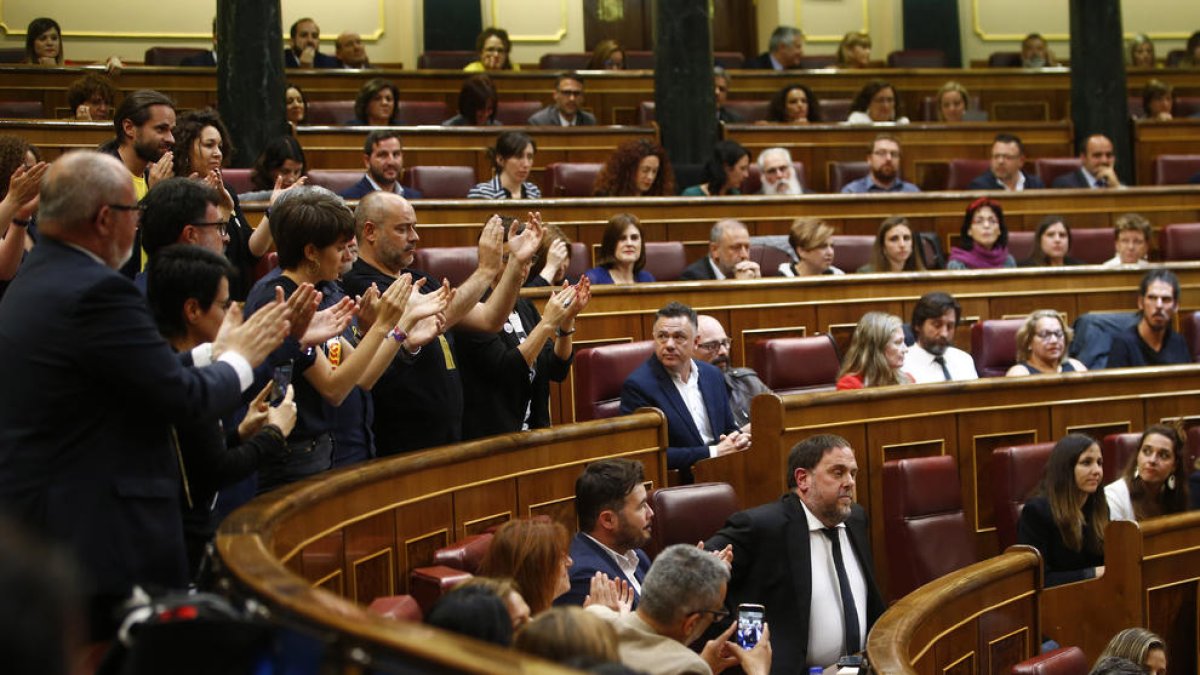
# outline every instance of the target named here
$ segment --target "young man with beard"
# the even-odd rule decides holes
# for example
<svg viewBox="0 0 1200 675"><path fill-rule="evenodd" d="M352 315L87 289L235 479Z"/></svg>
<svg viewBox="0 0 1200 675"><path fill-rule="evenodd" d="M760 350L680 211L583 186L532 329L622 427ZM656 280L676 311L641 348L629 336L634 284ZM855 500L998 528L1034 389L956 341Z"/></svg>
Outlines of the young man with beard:
<svg viewBox="0 0 1200 675"><path fill-rule="evenodd" d="M867 155L868 174L843 186L841 193L851 194L885 192L920 192L919 188L913 184L900 179L901 149L898 138L890 134L879 134L874 139Z"/></svg>
<svg viewBox="0 0 1200 675"><path fill-rule="evenodd" d="M954 380L970 380L978 378L973 359L969 354L952 346L956 328L961 312L961 307L949 293L933 292L921 297L913 310L911 325L916 341L905 356L903 370L911 375L917 383L936 382Z"/></svg>
<svg viewBox="0 0 1200 675"><path fill-rule="evenodd" d="M1178 279L1172 271L1164 269L1153 269L1144 276L1140 284L1138 302L1139 320L1136 325L1113 336L1113 340L1106 368L1180 364L1192 363L1191 355L1183 337L1172 329L1171 324L1178 307L1180 291Z"/></svg>
<svg viewBox="0 0 1200 675"><path fill-rule="evenodd" d="M358 199L371 192L378 191L389 192L400 195L406 199L419 199L423 196L419 191L400 185L404 169L403 150L400 134L393 129L378 129L369 133L364 143L363 156L366 173L360 181L338 194L345 199Z"/></svg>
<svg viewBox="0 0 1200 675"><path fill-rule="evenodd" d="M641 584L650 566L650 558L639 548L650 540L653 512L648 503L642 464L636 461L618 458L600 460L589 464L576 481L575 502L579 523L579 531L571 541L570 556L573 562L569 571L571 590L556 599L555 605L582 605L589 594L593 577L599 574L629 585L633 592L633 606L636 607L641 591Z"/></svg>

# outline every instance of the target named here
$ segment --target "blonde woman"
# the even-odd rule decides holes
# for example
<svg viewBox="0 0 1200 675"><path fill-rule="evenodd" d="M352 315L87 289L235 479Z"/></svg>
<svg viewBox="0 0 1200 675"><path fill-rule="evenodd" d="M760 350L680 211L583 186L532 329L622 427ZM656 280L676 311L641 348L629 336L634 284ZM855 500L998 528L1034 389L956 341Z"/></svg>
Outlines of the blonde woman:
<svg viewBox="0 0 1200 675"><path fill-rule="evenodd" d="M880 312L868 312L860 320L855 330L850 346L839 373L837 389L841 390L914 383L913 378L901 370L907 350L900 317Z"/></svg>
<svg viewBox="0 0 1200 675"><path fill-rule="evenodd" d="M793 224L788 237L789 244L797 256L799 261L781 263L778 269L780 275L790 277L826 275L843 275L843 271L833 266L834 258L834 248L832 244L833 228L820 220L812 219L797 219Z"/></svg>
<svg viewBox="0 0 1200 675"><path fill-rule="evenodd" d="M1079 361L1068 356L1069 345L1073 336L1073 330L1064 324L1057 310L1036 310L1029 315L1016 336L1016 364L1007 371L1006 376L1019 376L1035 374L1087 371L1086 366Z"/></svg>

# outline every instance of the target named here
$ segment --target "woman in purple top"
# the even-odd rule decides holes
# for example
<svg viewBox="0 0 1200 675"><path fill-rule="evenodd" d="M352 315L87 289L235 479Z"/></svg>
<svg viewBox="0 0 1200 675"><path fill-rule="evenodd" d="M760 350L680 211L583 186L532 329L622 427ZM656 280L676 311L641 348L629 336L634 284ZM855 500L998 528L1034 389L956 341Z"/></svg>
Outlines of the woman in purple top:
<svg viewBox="0 0 1200 675"><path fill-rule="evenodd" d="M1008 232L1004 222L1003 211L999 204L988 198L979 198L970 204L965 213L961 233L960 243L952 248L946 270L1014 268L1017 263L1007 249Z"/></svg>
<svg viewBox="0 0 1200 675"><path fill-rule="evenodd" d="M645 271L646 257L639 220L633 214L624 213L615 215L610 219L604 232L598 257L598 266L584 272L593 284L630 284L638 282L651 282L656 280L649 272Z"/></svg>

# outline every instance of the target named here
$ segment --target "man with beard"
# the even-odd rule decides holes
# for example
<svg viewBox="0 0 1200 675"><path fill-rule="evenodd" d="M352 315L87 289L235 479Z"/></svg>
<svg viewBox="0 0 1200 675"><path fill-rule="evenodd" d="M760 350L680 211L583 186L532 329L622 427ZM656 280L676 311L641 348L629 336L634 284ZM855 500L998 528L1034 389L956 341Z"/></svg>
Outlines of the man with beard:
<svg viewBox="0 0 1200 675"><path fill-rule="evenodd" d="M1181 364L1191 363L1192 359L1184 338L1172 329L1171 324L1179 302L1180 289L1178 279L1172 271L1164 269L1154 269L1145 274L1139 286L1138 308L1140 319L1135 326L1114 335L1107 363L1107 368Z"/></svg>
<svg viewBox="0 0 1200 675"><path fill-rule="evenodd" d="M845 185L840 192L850 194L884 192L920 192L919 188L913 184L902 180L899 175L901 163L901 150L899 141L894 135L883 133L875 137L867 155L868 174Z"/></svg>
<svg viewBox="0 0 1200 675"><path fill-rule="evenodd" d="M773 147L762 151L756 160L761 173L761 193L765 195L794 195L803 194L804 190L796 176L793 163L789 151L781 147Z"/></svg>
<svg viewBox="0 0 1200 675"><path fill-rule="evenodd" d="M755 395L772 391L761 380L755 371L749 368L730 368L730 357L731 341L720 322L715 317L701 314L698 318L699 342L695 354L697 359L712 364L722 371L730 399L730 406L736 423L740 426L749 425L751 401Z"/></svg>
<svg viewBox="0 0 1200 675"><path fill-rule="evenodd" d="M592 126L596 124L595 116L581 108L584 100L584 86L583 79L577 72L561 72L556 79L555 91L553 97L554 103L530 116L526 124L542 126Z"/></svg>
<svg viewBox="0 0 1200 675"><path fill-rule="evenodd" d="M583 605L589 594L593 577L599 574L627 585L633 590L633 605L635 609L641 593L641 584L650 566L650 559L640 548L650 539L653 514L644 484L643 468L640 462L622 458L599 460L588 465L575 483L575 502L579 529L571 543L570 590L555 600L555 605Z"/></svg>
<svg viewBox="0 0 1200 675"><path fill-rule="evenodd" d="M423 196L419 191L403 186L399 183L404 171L403 150L400 134L392 129L379 129L369 133L365 140L363 149L366 172L363 178L357 183L338 194L345 199L358 199L373 191L382 191L394 193L408 199L419 199Z"/></svg>
<svg viewBox="0 0 1200 675"><path fill-rule="evenodd" d="M285 51L285 68L340 68L341 64L338 59L332 56L319 52L320 42L320 28L313 19L306 17L295 21L290 28L291 48Z"/></svg>
<svg viewBox="0 0 1200 675"><path fill-rule="evenodd" d="M952 346L956 328L961 312L961 307L949 293L933 292L921 297L914 308L911 321L911 327L916 340L905 356L903 370L911 375L917 383L936 382L955 380L970 380L978 378L973 359L969 354Z"/></svg>
<svg viewBox="0 0 1200 675"><path fill-rule="evenodd" d="M175 142L173 131L176 121L174 102L162 93L151 90L138 90L126 96L114 114L115 138L100 146L99 151L118 158L130 174L136 198L139 202L155 184L173 176L173 147ZM119 271L132 279L142 267L141 233L139 228L134 241L134 255Z"/></svg>
<svg viewBox="0 0 1200 675"><path fill-rule="evenodd" d="M763 603L771 630L772 673L807 672L810 667L828 668L842 656L862 652L866 636L885 606L875 581L865 510L854 501L858 467L853 449L845 439L834 435L815 435L794 446L788 455L788 491L780 500L732 515L723 528L704 545L710 551L732 546L733 562L725 604L734 611L740 603Z"/></svg>

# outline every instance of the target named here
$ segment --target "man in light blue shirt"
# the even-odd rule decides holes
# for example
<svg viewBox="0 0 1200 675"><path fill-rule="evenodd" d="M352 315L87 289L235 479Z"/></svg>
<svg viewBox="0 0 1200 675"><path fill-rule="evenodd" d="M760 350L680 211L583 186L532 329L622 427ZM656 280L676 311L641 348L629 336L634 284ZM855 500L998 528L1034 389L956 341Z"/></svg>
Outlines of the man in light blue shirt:
<svg viewBox="0 0 1200 675"><path fill-rule="evenodd" d="M868 174L845 185L840 192L847 194L886 192L920 192L919 188L913 184L902 180L899 175L901 158L901 151L898 139L890 134L884 133L876 136L872 142L867 158Z"/></svg>

